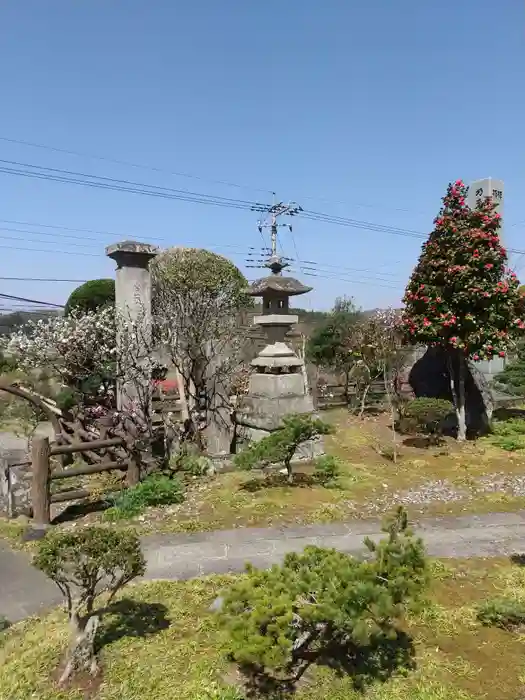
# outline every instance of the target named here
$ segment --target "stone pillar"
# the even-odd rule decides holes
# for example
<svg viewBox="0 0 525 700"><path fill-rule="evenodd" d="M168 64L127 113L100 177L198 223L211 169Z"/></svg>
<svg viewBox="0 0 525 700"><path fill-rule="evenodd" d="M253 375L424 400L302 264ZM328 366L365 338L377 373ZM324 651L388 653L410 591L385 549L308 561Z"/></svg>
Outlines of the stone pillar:
<svg viewBox="0 0 525 700"><path fill-rule="evenodd" d="M157 247L150 244L133 241L124 241L106 247L106 255L117 263L115 288L116 300L116 311L118 315L117 346L121 343L127 324L135 324L136 330L133 334L133 339L136 344L133 348L133 354L139 364L144 362L151 348L151 277L149 267L150 260L160 252ZM117 409L126 412L144 405L145 400L151 399L151 379L145 371L132 371L128 361L123 360L122 374L117 383ZM131 338L127 336L126 343L130 342Z"/></svg>

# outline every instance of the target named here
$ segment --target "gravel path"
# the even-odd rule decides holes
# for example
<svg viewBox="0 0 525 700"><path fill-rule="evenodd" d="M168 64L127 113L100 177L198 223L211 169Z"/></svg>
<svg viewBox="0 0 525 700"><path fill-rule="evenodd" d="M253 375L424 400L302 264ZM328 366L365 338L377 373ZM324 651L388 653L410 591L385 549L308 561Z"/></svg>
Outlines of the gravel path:
<svg viewBox="0 0 525 700"><path fill-rule="evenodd" d="M363 536L380 537L380 527L378 521L357 521L353 522L270 529L248 528L204 533L151 535L142 540L147 563L146 579L178 580L209 574L242 571L247 560L260 567L266 567L281 561L286 552L302 550L308 544L332 547L350 553L358 553L363 550ZM470 516L424 519L417 523L416 530L422 536L431 555L443 557L504 556L521 551L525 544L525 510L517 513L502 513ZM0 614L12 621L17 621L59 603L61 599L54 585L32 567L25 553L11 551L0 540Z"/></svg>

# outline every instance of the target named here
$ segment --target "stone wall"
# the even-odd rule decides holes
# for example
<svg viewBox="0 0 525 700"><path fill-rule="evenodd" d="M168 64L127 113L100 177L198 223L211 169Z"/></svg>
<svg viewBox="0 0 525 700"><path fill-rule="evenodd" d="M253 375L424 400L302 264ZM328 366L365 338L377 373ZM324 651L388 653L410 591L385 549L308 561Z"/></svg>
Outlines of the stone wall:
<svg viewBox="0 0 525 700"><path fill-rule="evenodd" d="M15 517L25 511L31 504L31 465L13 467L9 465L27 460L27 451L23 449L17 450L0 451L0 514L9 517Z"/></svg>

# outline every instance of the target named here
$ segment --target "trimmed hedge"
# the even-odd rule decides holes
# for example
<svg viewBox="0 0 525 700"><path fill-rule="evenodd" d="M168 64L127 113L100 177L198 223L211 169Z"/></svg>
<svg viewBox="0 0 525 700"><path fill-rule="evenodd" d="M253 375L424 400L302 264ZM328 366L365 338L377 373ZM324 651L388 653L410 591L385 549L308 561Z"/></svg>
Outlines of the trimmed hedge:
<svg viewBox="0 0 525 700"><path fill-rule="evenodd" d="M97 279L86 282L75 289L71 294L65 306L65 316L70 315L72 311L82 311L80 312L94 311L105 306L114 305L115 301L115 283L113 279Z"/></svg>

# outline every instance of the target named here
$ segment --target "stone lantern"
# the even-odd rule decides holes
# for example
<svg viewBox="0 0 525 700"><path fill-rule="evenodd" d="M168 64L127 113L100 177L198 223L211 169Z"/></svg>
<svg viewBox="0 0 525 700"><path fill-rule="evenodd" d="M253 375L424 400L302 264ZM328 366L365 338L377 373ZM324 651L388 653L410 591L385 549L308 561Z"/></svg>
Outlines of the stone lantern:
<svg viewBox="0 0 525 700"><path fill-rule="evenodd" d="M314 412L313 401L306 388L304 374L304 362L286 342L286 336L292 326L298 322L298 317L289 313L290 297L304 294L312 290L294 278L282 275L282 270L289 265L274 253L268 260L265 266L271 270L271 274L254 282L247 291L250 296L262 298L262 313L254 318L254 324L262 327L268 343L251 363L254 370L250 377L248 392L237 412L237 423L242 426L241 435L246 440L259 440L279 428L285 416L294 413L305 414ZM323 453L323 444L320 438L301 445L295 458L311 459Z"/></svg>
<svg viewBox="0 0 525 700"><path fill-rule="evenodd" d="M285 343L285 339L293 324L298 323L298 317L289 313L289 300L291 296L299 296L312 290L294 278L282 276L282 271L287 265L281 258L273 254L266 264L273 274L256 281L249 287L248 295L262 298L262 315L254 317L254 324L261 326L265 332L268 344L250 364L263 372L267 371L275 374L296 372L302 368L303 363L289 346Z"/></svg>

